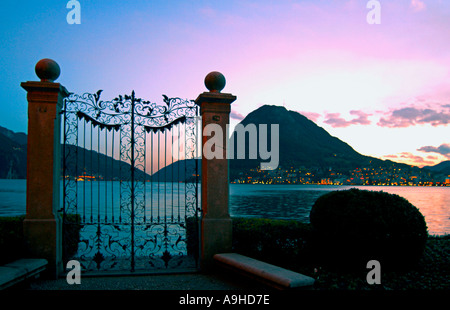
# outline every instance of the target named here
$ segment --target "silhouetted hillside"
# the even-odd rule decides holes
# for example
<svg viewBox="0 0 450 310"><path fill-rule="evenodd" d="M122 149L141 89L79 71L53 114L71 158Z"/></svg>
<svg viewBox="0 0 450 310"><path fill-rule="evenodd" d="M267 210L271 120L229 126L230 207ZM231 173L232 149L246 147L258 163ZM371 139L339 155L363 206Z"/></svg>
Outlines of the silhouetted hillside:
<svg viewBox="0 0 450 310"><path fill-rule="evenodd" d="M172 164L170 164L156 172L150 180L154 182L175 182L182 181L180 182L190 181L194 181L198 180L200 183L201 177L201 159L189 159L187 160L183 160L177 161ZM195 172L198 171L198 173Z"/></svg>
<svg viewBox="0 0 450 310"><path fill-rule="evenodd" d="M268 132L267 142L271 141L270 124L279 124L279 166L283 167L330 168L337 172L343 172L360 167L395 167L412 169L409 165L397 163L388 160L384 161L373 157L363 155L354 150L351 146L337 138L332 136L325 130L298 112L290 111L283 107L265 105L250 113L240 123L247 129L249 124L254 124L258 130L260 124L267 124ZM84 173L106 179L125 179L129 177L130 171L130 165L107 156L75 146L69 145L65 148L69 164L65 172L67 176L74 177L80 176ZM23 133L15 133L0 126L0 178L26 178L26 147L27 135ZM196 178L195 171L196 160L192 159L174 162L153 175L154 178L140 170L136 170L136 178L141 180L164 181L184 181ZM230 159L230 179L232 180L241 173L258 167L263 162L268 162L268 159L261 159L257 151L258 159L249 159L249 136L247 132L245 139L246 159L237 159L238 143L235 131L234 134L234 159ZM429 173L450 174L450 161L445 161L435 166L422 168ZM200 160L197 161L199 178L201 173ZM259 129L255 138L259 141ZM414 169L422 170L414 166ZM268 145L270 151L270 143Z"/></svg>
<svg viewBox="0 0 450 310"><path fill-rule="evenodd" d="M436 165L432 166L428 166L422 167L425 169L431 170L431 171L444 174L446 175L450 175L450 160L448 161L444 161Z"/></svg>
<svg viewBox="0 0 450 310"><path fill-rule="evenodd" d="M290 111L283 107L265 105L250 113L239 123L245 126L249 124L254 124L258 127L261 124L268 124L268 130L269 132L267 140L270 148L270 124L279 124L279 165L285 167L295 166L328 168L331 167L336 171L365 166L378 165L383 165L385 162L379 159L363 155L354 150L351 146L337 138L332 136L325 130L298 112ZM231 168L233 173L258 167L261 162L268 162L260 158L258 153L258 159L255 160L245 159L235 159L231 161ZM237 139L236 132L234 134L235 150L234 154L236 158ZM248 137L245 145L248 155Z"/></svg>
<svg viewBox="0 0 450 310"><path fill-rule="evenodd" d="M74 177L78 177L84 174L98 178L99 177L106 180L118 179L126 180L130 178L131 174L131 168L130 164L112 158L103 154L72 145L66 145L65 149L61 150L63 156L66 156L66 166L64 171L62 165L62 172L65 176ZM135 180L150 180L150 175L146 174L141 170L135 168Z"/></svg>
<svg viewBox="0 0 450 310"><path fill-rule="evenodd" d="M27 138L26 134L22 133L15 133L3 127L0 127L0 178L4 179L8 178L17 179L26 179L26 169L27 147L26 149Z"/></svg>
<svg viewBox="0 0 450 310"><path fill-rule="evenodd" d="M26 134L22 132L17 133L10 130L6 128L0 126L0 134L1 134L7 137L20 145L26 145L27 143L27 134Z"/></svg>

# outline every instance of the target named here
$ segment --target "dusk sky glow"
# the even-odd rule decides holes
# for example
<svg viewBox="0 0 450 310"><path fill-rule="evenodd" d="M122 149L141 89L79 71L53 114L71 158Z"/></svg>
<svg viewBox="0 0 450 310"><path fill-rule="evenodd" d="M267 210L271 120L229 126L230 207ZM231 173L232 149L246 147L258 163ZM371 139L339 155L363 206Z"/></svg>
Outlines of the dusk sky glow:
<svg viewBox="0 0 450 310"><path fill-rule="evenodd" d="M263 105L280 105L303 114L362 154L420 166L433 165L450 158L450 0L381 0L381 24L367 24L367 0L187 1L119 1L79 0L81 7L81 24L67 24L66 17L69 11L64 0L26 1L3 0L0 5L1 75L0 98L3 108L0 114L0 125L17 132L27 132L27 109L26 92L20 86L21 82L38 80L34 72L35 63L42 58L52 58L61 66L61 75L57 81L74 93L95 92L102 88L105 101L134 90L139 98L162 103L162 95L193 99L206 90L203 81L207 73L218 70L226 76L227 84L223 92L235 94L238 99L232 105L232 125L237 123L250 112Z"/></svg>

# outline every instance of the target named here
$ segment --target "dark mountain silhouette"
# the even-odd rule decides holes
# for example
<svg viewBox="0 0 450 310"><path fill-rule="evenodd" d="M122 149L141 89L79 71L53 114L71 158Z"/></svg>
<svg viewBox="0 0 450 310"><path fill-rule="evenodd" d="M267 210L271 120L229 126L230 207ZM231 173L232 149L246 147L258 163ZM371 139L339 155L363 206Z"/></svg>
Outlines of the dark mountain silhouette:
<svg viewBox="0 0 450 310"><path fill-rule="evenodd" d="M332 167L336 171L356 168L361 167L378 166L388 164L392 165L393 161L385 161L375 158L363 155L354 150L351 146L337 138L332 136L325 130L298 112L290 111L283 107L265 105L247 115L240 123L245 126L249 124L254 124L258 127L261 124L267 124L269 134L267 140L269 145L271 136L270 129L270 124L279 124L279 166L286 167L296 166L324 168ZM238 173L240 171L256 168L263 162L269 161L261 159L258 154L257 160L245 159L233 159L230 163L232 174ZM236 158L237 143L236 132L233 134L235 146L234 158ZM248 158L248 135L246 141L246 158Z"/></svg>
<svg viewBox="0 0 450 310"><path fill-rule="evenodd" d="M17 133L10 130L6 128L0 126L0 134L1 134L7 137L16 143L17 143L20 145L26 145L27 143L27 134L26 134L22 132Z"/></svg>
<svg viewBox="0 0 450 310"><path fill-rule="evenodd" d="M421 170L420 168L401 163L397 163L390 160L385 160L363 155L354 150L351 146L337 138L332 136L325 130L298 112L290 111L283 107L265 105L250 113L239 123L247 130L249 124L254 124L256 128L256 137L251 137L259 142L259 124L266 124L268 132L267 138L269 151L271 136L270 124L279 124L279 167L313 168L327 170L331 168L336 172L347 173L351 170L358 168L377 168L382 167L391 168L399 168L409 170ZM230 180L235 179L241 174L260 167L260 163L270 161L260 157L258 152L256 159L249 159L249 133L245 132L244 144L240 145L236 129L232 136L234 144L233 159L230 159ZM192 178L194 171L195 162L192 158L187 164L183 161L176 162L160 170L154 177L154 181L160 180L175 181ZM245 159L238 159L237 152L241 147L245 147ZM184 173L182 169L182 174L177 174L179 169L186 166L188 173ZM201 174L199 162L199 175Z"/></svg>
<svg viewBox="0 0 450 310"><path fill-rule="evenodd" d="M446 161L444 161L436 165L432 166L424 166L423 168L428 170L446 175L450 175L450 160Z"/></svg>
<svg viewBox="0 0 450 310"><path fill-rule="evenodd" d="M172 164L170 164L156 172L150 180L154 182L173 182L183 181L181 182L189 181L193 182L197 180L197 178L199 182L201 179L201 159L190 159L184 160L177 161Z"/></svg>
<svg viewBox="0 0 450 310"><path fill-rule="evenodd" d="M270 142L271 136L270 124L279 124L279 167L297 167L331 169L337 172L345 172L352 169L364 167L395 167L411 169L410 165L398 163L388 160L384 160L360 154L349 145L337 138L332 136L325 130L298 112L290 111L283 107L265 105L248 114L240 123L245 127L252 123L258 129L260 124L266 124L268 129L267 141ZM107 156L75 146L69 145L65 149L69 164L65 172L70 177L80 176L84 173L91 175L100 176L105 179L114 179L127 178L130 170L130 165ZM0 126L0 178L26 178L26 147L27 135L23 133L15 133ZM140 170L136 170L136 178L143 180L160 181L184 181L196 178L195 171L196 159L175 162L155 173L152 177ZM234 179L239 174L259 167L262 162L268 162L268 159L262 159L257 151L257 159L249 159L249 136L247 132L244 145L238 145L238 139L234 131L234 159L230 159L230 180ZM424 171L442 174L450 174L450 161L445 161L435 166L424 167ZM244 147L246 151L245 159L237 159L238 147ZM197 160L198 170L200 175L200 161ZM257 131L257 142L259 139L259 129ZM77 161L77 166L73 165Z"/></svg>
<svg viewBox="0 0 450 310"><path fill-rule="evenodd" d="M85 175L92 176L106 180L120 180L118 179L126 180L131 178L131 167L128 163L114 159L111 157L98 152L84 149L84 148L68 144L61 151L63 157L66 156L66 163L65 168L62 160L62 166L61 173L68 177L79 177ZM150 179L150 175L146 174L141 170L135 168L135 179L143 181Z"/></svg>
<svg viewBox="0 0 450 310"><path fill-rule="evenodd" d="M66 145L65 149L61 148L61 155L66 157L66 166L61 161L61 174L71 178L79 177L85 175L99 177L106 180L119 179L125 180L130 178L131 172L131 168L130 164L112 158L103 154L72 145ZM0 179L25 179L27 171L27 135L24 133L16 133L6 128L0 126ZM135 170L135 176L136 180L148 180L158 182L184 180L192 178L195 171L195 161L191 160L186 162L182 161L169 166L162 169L152 177L148 174L138 169Z"/></svg>
<svg viewBox="0 0 450 310"><path fill-rule="evenodd" d="M65 176L74 177L80 176L85 172L87 175L100 176L105 179L119 178L120 175L124 179L129 178L130 170L130 164L119 161L107 156L72 145L67 145L65 150L67 158L66 172L61 169L61 173L65 172ZM27 174L27 135L24 133L15 133L3 127L0 127L0 179L25 179ZM135 175L137 179L147 180L151 177L140 170L136 170ZM64 150L61 150L62 155Z"/></svg>
<svg viewBox="0 0 450 310"><path fill-rule="evenodd" d="M66 163L65 175L71 177L82 177L84 172L90 176L100 177L105 180L129 180L131 177L131 168L130 164L112 158L103 154L72 145L66 145L65 151ZM135 168L135 180L140 181L163 182L193 181L197 178L195 174L196 168L196 163L194 159L177 161L162 168L152 175L145 173L141 170ZM197 159L198 170L200 170L201 161Z"/></svg>
<svg viewBox="0 0 450 310"><path fill-rule="evenodd" d="M22 179L26 178L26 169L27 147L27 138L26 134L22 133L15 133L3 127L0 127L0 178L5 179Z"/></svg>

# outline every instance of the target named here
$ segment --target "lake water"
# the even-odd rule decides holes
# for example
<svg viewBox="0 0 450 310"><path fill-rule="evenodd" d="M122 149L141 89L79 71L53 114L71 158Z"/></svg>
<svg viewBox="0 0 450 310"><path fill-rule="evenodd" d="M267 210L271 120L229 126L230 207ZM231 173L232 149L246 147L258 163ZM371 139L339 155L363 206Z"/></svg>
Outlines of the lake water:
<svg viewBox="0 0 450 310"><path fill-rule="evenodd" d="M340 186L318 185L275 185L241 184L231 184L230 189L230 214L237 216L268 218L279 219L295 219L305 222L309 222L309 215L311 208L318 197L329 192L337 190L343 190L353 188L376 191L381 191L402 196L419 209L424 216L427 223L429 233L433 235L439 235L450 234L450 187L420 187L398 186Z"/></svg>
<svg viewBox="0 0 450 310"><path fill-rule="evenodd" d="M312 206L318 197L331 191L348 189L353 187L369 190L382 191L399 195L405 198L418 208L425 217L429 233L433 235L439 235L450 234L450 187L406 187L384 186L338 186L316 185L264 185L242 184L230 184L230 215L232 216L280 219L294 219L309 223L309 213ZM0 180L0 216L12 216L26 214L26 180ZM146 191L155 191L159 187L162 196L166 187L169 194L172 186L177 187L176 183L166 185L160 185L146 186ZM150 192L145 197L152 197ZM167 196L167 201L173 198ZM155 195L152 201L156 201ZM160 199L161 203L165 199Z"/></svg>

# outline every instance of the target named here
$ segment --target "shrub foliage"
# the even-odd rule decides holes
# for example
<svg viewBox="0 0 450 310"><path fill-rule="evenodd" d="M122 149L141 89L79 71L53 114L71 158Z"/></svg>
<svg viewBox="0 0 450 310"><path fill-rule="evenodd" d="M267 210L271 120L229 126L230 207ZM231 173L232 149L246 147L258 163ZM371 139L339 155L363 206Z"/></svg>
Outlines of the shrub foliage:
<svg viewBox="0 0 450 310"><path fill-rule="evenodd" d="M80 232L82 228L81 220L81 216L78 214L65 214L65 218L62 223L63 227L63 257L64 261L68 261L77 253L80 240Z"/></svg>
<svg viewBox="0 0 450 310"><path fill-rule="evenodd" d="M292 220L277 220L254 218L233 218L233 251L260 260L286 268L295 268L305 262L309 259L307 240L310 234L310 225Z"/></svg>
<svg viewBox="0 0 450 310"><path fill-rule="evenodd" d="M20 258L25 255L24 243L23 238L23 224L24 216L19 216L15 217L0 217L0 265L5 264Z"/></svg>
<svg viewBox="0 0 450 310"><path fill-rule="evenodd" d="M17 216L15 217L0 217L0 265L6 264L18 259L29 257L30 255L25 242L23 232L23 222L26 216ZM77 252L80 235L81 224L79 224L81 216L73 214L68 214L67 217L68 221L65 223L64 230L64 257L66 260L72 256Z"/></svg>
<svg viewBox="0 0 450 310"><path fill-rule="evenodd" d="M405 199L397 195L381 192L353 189L341 191L335 191L319 197L313 206L310 215L313 232L313 246L316 259L327 265L341 268L346 267L366 267L367 262L374 259L379 261L383 267L392 267L409 266L415 263L421 257L428 236L426 222L420 211Z"/></svg>

